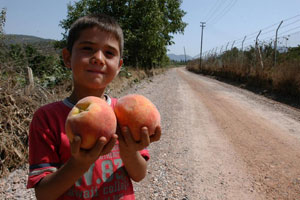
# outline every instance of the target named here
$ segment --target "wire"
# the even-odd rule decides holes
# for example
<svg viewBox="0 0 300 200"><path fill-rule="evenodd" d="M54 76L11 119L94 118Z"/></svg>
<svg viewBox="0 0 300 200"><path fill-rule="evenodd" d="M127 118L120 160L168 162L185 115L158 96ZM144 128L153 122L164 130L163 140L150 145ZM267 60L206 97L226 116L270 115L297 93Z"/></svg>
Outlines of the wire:
<svg viewBox="0 0 300 200"><path fill-rule="evenodd" d="M282 36L282 35L287 33L293 30L298 29L300 28L300 26L296 26L298 27L295 27L284 32L282 32L279 34L278 35L278 36Z"/></svg>
<svg viewBox="0 0 300 200"><path fill-rule="evenodd" d="M207 13L205 18L204 16L204 19L207 19L204 21L208 21L208 20L211 16L213 12L212 11L217 7L219 2L221 1L222 3L222 0L219 0L215 1L215 3Z"/></svg>
<svg viewBox="0 0 300 200"><path fill-rule="evenodd" d="M257 36L258 32L256 32L258 31L254 32L245 36L242 38L235 40L229 42L222 45L222 47L234 42L235 46L237 46L241 45L244 39L244 37L246 37L246 39L244 42L244 46L246 49L247 45L249 45L255 43L255 40ZM279 24L280 23L275 23L271 25L264 28L260 29L262 31L261 36L264 35L266 35L273 32L274 34L275 32ZM298 26L285 31L280 33L278 36L279 37L290 32L299 28L300 28L300 26ZM300 22L300 19L298 19L288 24L284 24L284 26L282 26L280 30L282 30L282 29L297 23L298 22ZM285 22L290 21L295 18L300 17L300 14L299 14L281 21ZM271 42L272 40L272 36L269 36L259 40L264 42L269 39ZM229 5L227 5L227 9L229 7L230 9ZM276 27L276 28L273 28L273 27L277 26ZM231 3L233 2L232 0ZM271 29L271 30L270 30L267 29ZM226 12L225 13L226 15Z"/></svg>
<svg viewBox="0 0 300 200"><path fill-rule="evenodd" d="M300 20L297 20L293 22L282 26L281 29L296 23L299 22L300 22Z"/></svg>
<svg viewBox="0 0 300 200"><path fill-rule="evenodd" d="M212 19L212 20L211 24L215 24L221 19L233 8L237 1L238 0L232 0L222 11L219 15Z"/></svg>
<svg viewBox="0 0 300 200"><path fill-rule="evenodd" d="M264 35L271 32L276 30L280 22L279 23L275 23L266 27L265 27L259 30L263 31L262 32L261 36L262 35ZM254 32L250 34L246 35L247 38L245 42L250 39L255 38L256 38L257 32L258 31ZM286 22L298 17L300 17L300 14L299 14L297 15L296 15L292 17L282 20L284 22ZM287 24L281 27L281 29L297 22L300 21L300 20L296 20L296 21L289 24ZM269 29L273 27L275 26L277 27L267 32L264 32L264 31ZM250 35L256 35L252 37L248 37L250 36L252 36Z"/></svg>
<svg viewBox="0 0 300 200"><path fill-rule="evenodd" d="M218 1L220 0L217 0L215 4L215 6L213 6L211 10L213 12L209 12L212 13L207 17L206 22L208 22L213 16L214 18L215 13L217 13L224 3L226 3L227 0L221 1L223 0ZM213 9L214 8L216 9Z"/></svg>

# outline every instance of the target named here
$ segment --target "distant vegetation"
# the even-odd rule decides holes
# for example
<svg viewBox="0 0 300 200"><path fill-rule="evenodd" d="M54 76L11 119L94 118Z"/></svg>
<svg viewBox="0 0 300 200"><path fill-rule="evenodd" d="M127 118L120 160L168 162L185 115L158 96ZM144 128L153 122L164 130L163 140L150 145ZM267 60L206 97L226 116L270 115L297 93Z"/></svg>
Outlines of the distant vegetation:
<svg viewBox="0 0 300 200"><path fill-rule="evenodd" d="M67 18L61 21L61 27L67 31L73 22L81 16L92 13L104 13L114 17L120 24L123 30L125 40L124 63L134 67L140 67L147 69L164 66L168 64L169 60L167 56L167 45L173 44L173 34L179 33L183 33L187 24L181 20L185 14L185 13L180 7L182 0L153 0L149 1L135 0L109 1L91 0L90 1L82 0L69 5Z"/></svg>
<svg viewBox="0 0 300 200"><path fill-rule="evenodd" d="M171 66L183 66L187 64L188 63L183 60L178 61L176 60L171 60L170 63Z"/></svg>
<svg viewBox="0 0 300 200"><path fill-rule="evenodd" d="M202 66L199 65L199 60L194 60L188 63L188 70L199 73L216 77L220 79L230 81L252 90L258 91L271 97L280 100L299 106L300 104L300 46L287 48L287 50L283 52L276 51L277 58L275 63L275 51L271 44L269 45L260 46L259 49L251 46L248 50L242 51L236 48L225 52L220 55L213 55L208 57L202 61Z"/></svg>
<svg viewBox="0 0 300 200"><path fill-rule="evenodd" d="M1 78L4 79L10 77L13 73L17 76L19 80L18 84L25 84L26 80L27 67L31 68L36 82L43 86L48 87L52 87L61 83L68 77L70 76L69 70L62 65L62 62L59 54L60 50L56 50L53 45L55 41L51 40L47 40L35 37L30 36L16 35L4 35L2 42L2 47L0 51L1 71Z"/></svg>

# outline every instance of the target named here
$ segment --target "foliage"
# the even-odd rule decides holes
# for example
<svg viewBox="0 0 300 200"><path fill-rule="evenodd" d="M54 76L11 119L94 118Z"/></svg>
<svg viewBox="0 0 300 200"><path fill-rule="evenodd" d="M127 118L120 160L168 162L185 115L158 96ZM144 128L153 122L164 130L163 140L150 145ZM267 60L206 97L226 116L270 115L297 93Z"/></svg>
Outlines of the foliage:
<svg viewBox="0 0 300 200"><path fill-rule="evenodd" d="M16 73L24 76L26 67L30 67L32 69L34 77L36 78L36 81L46 87L50 87L60 83L64 80L70 77L70 73L68 69L63 66L60 59L57 55L49 55L40 51L35 47L30 44L12 44L8 46L5 46L5 50L0 54L1 61L7 64L9 68L4 70L2 73Z"/></svg>
<svg viewBox="0 0 300 200"><path fill-rule="evenodd" d="M170 65L178 66L182 66L187 64L188 63L184 61L186 60L175 61L177 60L171 60L170 63Z"/></svg>
<svg viewBox="0 0 300 200"><path fill-rule="evenodd" d="M287 60L291 61L292 60L300 62L300 45L297 47L292 47L288 48L288 51L280 54L279 57L280 62L286 61Z"/></svg>
<svg viewBox="0 0 300 200"><path fill-rule="evenodd" d="M67 18L61 21L61 27L65 29L64 38L57 46L61 46L65 44L66 34L72 23L78 18L87 14L96 13L104 13L114 17L120 24L123 30L125 39L124 60L127 65L138 66L148 69L153 67L165 65L168 61L166 54L167 52L166 46L174 43L172 34L183 33L186 23L182 22L182 18L186 13L180 9L181 0L153 0L149 1L139 0L121 0L117 1L103 0L81 0L79 1L68 5L68 13Z"/></svg>
<svg viewBox="0 0 300 200"><path fill-rule="evenodd" d="M0 54L3 51L2 48L4 44L3 42L4 36L4 28L6 20L6 8L2 8L0 15Z"/></svg>
<svg viewBox="0 0 300 200"><path fill-rule="evenodd" d="M4 35L4 28L6 20L6 8L2 8L0 15L0 37Z"/></svg>

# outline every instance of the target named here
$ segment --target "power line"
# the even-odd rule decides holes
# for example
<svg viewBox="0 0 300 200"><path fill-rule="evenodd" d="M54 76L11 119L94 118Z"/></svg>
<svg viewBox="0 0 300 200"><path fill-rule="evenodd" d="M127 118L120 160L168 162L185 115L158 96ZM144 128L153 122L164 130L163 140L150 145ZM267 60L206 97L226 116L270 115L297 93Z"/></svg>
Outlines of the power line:
<svg viewBox="0 0 300 200"><path fill-rule="evenodd" d="M216 23L221 19L233 8L237 1L238 0L233 0L227 5L228 6L224 8L221 13L217 16L214 17L216 18L213 18L211 24L215 24Z"/></svg>
<svg viewBox="0 0 300 200"><path fill-rule="evenodd" d="M275 27L275 28L271 30L274 31L276 30L276 28L280 22L276 22L278 23L275 23L266 27L265 27L261 29L260 30L264 31L273 27ZM250 34L245 35L247 36L247 40L251 39L256 37L257 31L254 32ZM282 20L282 21L286 22L298 17L300 17L300 14L299 14L297 15L296 15L292 17ZM282 28L287 26L291 24L293 24L294 23L290 23L290 24L284 25ZM250 35L256 35L252 37L250 37L248 36L252 36ZM243 40L241 39L243 38L239 39L239 40ZM299 21L298 19L297 21Z"/></svg>
<svg viewBox="0 0 300 200"><path fill-rule="evenodd" d="M279 23L276 23L261 29L263 31L261 35L266 35L270 33L274 33L276 30L276 28L274 28L266 32L266 31L263 30L267 30L273 27L278 26ZM247 38L245 42L248 44L252 43L254 42L249 40L253 40L256 37L257 33L257 31L250 34L246 35ZM281 30L298 22L300 22L300 18L299 21L297 18L297 20L285 25L281 27ZM299 17L300 17L300 15L295 15L295 16L288 18L282 21L286 22L296 18ZM236 41L236 46L237 46L242 43L241 42L242 38L233 41ZM281 35L290 31L297 29L299 27L294 27L296 28L293 28L280 34ZM267 38L271 38L274 36L268 36L270 37L265 37ZM232 41L228 42L230 43L234 42ZM264 38L263 40L265 40Z"/></svg>
<svg viewBox="0 0 300 200"><path fill-rule="evenodd" d="M298 22L300 22L300 18L299 20L297 20L288 24L287 24L281 27L283 28L289 26Z"/></svg>
<svg viewBox="0 0 300 200"><path fill-rule="evenodd" d="M213 16L214 18L215 13L217 13L224 3L226 3L227 0L219 0L221 1L217 0L216 4L215 2L215 7L211 7L216 9L210 9L213 11L209 13L212 13L207 17L206 22L208 22Z"/></svg>
<svg viewBox="0 0 300 200"><path fill-rule="evenodd" d="M300 27L300 26L296 26L298 27L295 27L284 32L282 32L278 35L281 36L282 36L282 35L287 33L296 29L299 29Z"/></svg>
<svg viewBox="0 0 300 200"><path fill-rule="evenodd" d="M223 2L225 1L220 0L216 0L215 3L208 12L207 11L206 17L203 18L207 20L204 21L208 21L212 14L214 9L218 6L219 6L218 3Z"/></svg>

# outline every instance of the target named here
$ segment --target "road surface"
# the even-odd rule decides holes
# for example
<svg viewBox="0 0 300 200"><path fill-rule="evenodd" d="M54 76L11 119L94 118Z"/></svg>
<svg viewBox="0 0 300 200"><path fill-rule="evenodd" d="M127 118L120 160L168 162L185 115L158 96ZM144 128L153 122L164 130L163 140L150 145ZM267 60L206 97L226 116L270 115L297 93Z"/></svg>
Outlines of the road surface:
<svg viewBox="0 0 300 200"><path fill-rule="evenodd" d="M139 93L144 95L151 99L157 106L162 115L163 135L160 141L152 144L149 148L151 155L148 175L142 182L135 184L137 199L193 199L197 200L204 199L240 200L279 199L300 199L300 111L290 107L254 94L239 88L199 75L189 72L184 68L174 68L159 76L126 92Z"/></svg>

